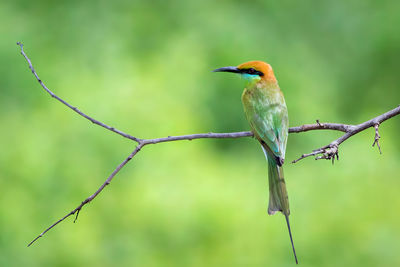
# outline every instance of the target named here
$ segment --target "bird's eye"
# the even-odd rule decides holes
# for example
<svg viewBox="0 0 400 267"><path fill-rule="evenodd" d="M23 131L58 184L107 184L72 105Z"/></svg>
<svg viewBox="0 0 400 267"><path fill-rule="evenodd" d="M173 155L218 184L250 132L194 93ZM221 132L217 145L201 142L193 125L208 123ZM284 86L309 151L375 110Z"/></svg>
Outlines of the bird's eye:
<svg viewBox="0 0 400 267"><path fill-rule="evenodd" d="M249 69L248 70L249 75L250 74L254 74L256 72L255 69L251 68Z"/></svg>

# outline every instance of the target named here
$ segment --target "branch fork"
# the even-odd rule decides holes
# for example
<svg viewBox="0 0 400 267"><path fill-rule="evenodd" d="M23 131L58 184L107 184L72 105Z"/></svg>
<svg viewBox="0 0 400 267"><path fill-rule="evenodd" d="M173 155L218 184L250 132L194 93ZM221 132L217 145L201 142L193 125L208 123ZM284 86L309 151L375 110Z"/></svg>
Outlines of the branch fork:
<svg viewBox="0 0 400 267"><path fill-rule="evenodd" d="M379 133L379 126L385 121L399 114L400 114L400 104L399 106L385 113L367 121L357 125L334 125L335 127L329 129L341 131L345 133L339 138L327 145L318 149L313 150L311 153L301 155L298 159L291 162L296 163L301 160L308 157L312 156L316 156L315 158L316 160L323 159L332 160L333 164L335 159L339 160L338 149L341 144L348 139L353 136L371 127L374 127L375 133L374 141L372 145L373 146L377 145L380 155L382 153L379 141L381 137ZM328 124L321 124L317 119L317 125L323 126L325 130Z"/></svg>

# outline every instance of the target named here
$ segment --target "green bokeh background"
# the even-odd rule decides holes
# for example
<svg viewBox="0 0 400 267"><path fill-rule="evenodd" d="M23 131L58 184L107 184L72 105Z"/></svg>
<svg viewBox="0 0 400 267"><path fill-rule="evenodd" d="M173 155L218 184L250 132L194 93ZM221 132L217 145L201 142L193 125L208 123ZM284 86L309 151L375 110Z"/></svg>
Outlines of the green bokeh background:
<svg viewBox="0 0 400 267"><path fill-rule="evenodd" d="M399 105L400 89L400 1L210 1L11 1L0 1L0 147L0 266L293 266L294 262L283 215L267 216L267 165L259 145L254 139L185 141L148 146L127 165L97 199L82 210L78 222L73 224L71 218L58 226L28 249L26 244L49 225L75 207L95 190L134 147L133 143L88 122L49 97L34 79L15 42L22 41L40 77L51 90L91 116L133 135L143 138L206 132L224 132L248 130L240 100L243 82L235 75L210 73L211 69L257 59L268 61L274 68L287 102L291 126L320 121L359 123ZM307 159L294 165L286 163L285 171L292 213L291 222L299 260L302 266L400 266L400 183L399 118L393 118L380 127L382 155L371 146L374 132L370 129L350 139L340 147L341 158L333 167L330 162ZM338 132L309 132L289 135L287 162L338 137Z"/></svg>

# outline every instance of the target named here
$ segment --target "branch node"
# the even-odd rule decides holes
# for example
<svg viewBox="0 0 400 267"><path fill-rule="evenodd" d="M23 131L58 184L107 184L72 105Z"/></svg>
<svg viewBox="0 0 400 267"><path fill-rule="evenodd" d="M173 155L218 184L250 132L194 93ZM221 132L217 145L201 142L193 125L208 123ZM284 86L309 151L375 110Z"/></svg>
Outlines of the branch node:
<svg viewBox="0 0 400 267"><path fill-rule="evenodd" d="M323 154L321 158L329 160L332 160L332 164L334 164L335 157L337 157L338 153L338 148L337 144L333 144L328 147L329 148L324 149Z"/></svg>
<svg viewBox="0 0 400 267"><path fill-rule="evenodd" d="M75 218L73 222L74 223L77 221L80 211L82 208L81 206L77 211L76 214Z"/></svg>
<svg viewBox="0 0 400 267"><path fill-rule="evenodd" d="M334 162L336 156L337 161L339 159L338 152L338 144L335 142L334 142L329 145L326 146L319 149L316 149L312 152L308 154L302 154L301 157L291 162L294 163L295 163L307 157L314 156L315 156L315 160L323 159L332 160L332 165Z"/></svg>

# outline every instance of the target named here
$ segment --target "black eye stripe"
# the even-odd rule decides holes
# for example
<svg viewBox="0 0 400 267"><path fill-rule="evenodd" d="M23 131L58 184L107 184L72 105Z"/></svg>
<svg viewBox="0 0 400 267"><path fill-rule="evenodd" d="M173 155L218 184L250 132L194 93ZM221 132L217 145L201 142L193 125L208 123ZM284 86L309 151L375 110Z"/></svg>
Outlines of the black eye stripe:
<svg viewBox="0 0 400 267"><path fill-rule="evenodd" d="M255 75L264 76L264 74L262 72L258 71L253 68L249 68L247 69L243 69L241 70L243 74L244 73L251 74L251 75Z"/></svg>

